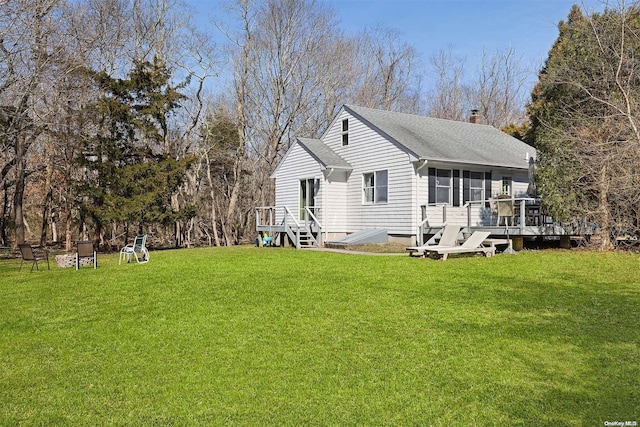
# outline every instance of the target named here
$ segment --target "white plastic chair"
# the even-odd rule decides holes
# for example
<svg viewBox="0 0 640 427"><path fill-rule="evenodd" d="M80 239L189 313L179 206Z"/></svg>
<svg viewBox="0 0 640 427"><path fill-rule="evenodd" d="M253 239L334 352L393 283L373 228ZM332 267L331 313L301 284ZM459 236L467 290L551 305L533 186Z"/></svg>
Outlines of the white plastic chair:
<svg viewBox="0 0 640 427"><path fill-rule="evenodd" d="M130 263L133 256L138 263L147 263L149 260L149 253L145 245L147 236L146 234L141 234L136 236L133 244L128 244L121 249L119 259L119 265L125 257L127 258L127 262Z"/></svg>

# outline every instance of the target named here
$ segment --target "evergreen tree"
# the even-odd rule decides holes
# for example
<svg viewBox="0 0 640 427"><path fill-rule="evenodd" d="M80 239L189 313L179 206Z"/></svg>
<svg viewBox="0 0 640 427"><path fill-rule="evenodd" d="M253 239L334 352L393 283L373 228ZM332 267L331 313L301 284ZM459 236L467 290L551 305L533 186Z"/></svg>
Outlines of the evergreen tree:
<svg viewBox="0 0 640 427"><path fill-rule="evenodd" d="M582 223L596 230L602 248L610 247L626 235L640 236L638 218L640 198L638 165L640 161L639 103L640 76L636 67L640 41L637 36L640 29L639 10L637 6L615 11L607 10L600 14L584 16L578 7L574 5L566 22L560 22L558 37L540 74L540 79L533 92L529 112L532 124L529 140L538 149L538 189L552 215L568 224Z"/></svg>
<svg viewBox="0 0 640 427"><path fill-rule="evenodd" d="M87 135L83 152L77 164L85 170L85 176L77 184L77 193L82 217L93 221L95 240L102 233L105 225L111 223L137 226L139 232L148 224L169 224L181 217L193 215L192 208L177 212L171 209L170 197L183 182L186 169L192 161L191 156L178 161L170 155L168 148L168 120L182 95L169 84L170 74L164 64L157 60L153 62L137 62L127 79L115 79L104 73L89 72L101 96L92 108L95 127L94 132Z"/></svg>

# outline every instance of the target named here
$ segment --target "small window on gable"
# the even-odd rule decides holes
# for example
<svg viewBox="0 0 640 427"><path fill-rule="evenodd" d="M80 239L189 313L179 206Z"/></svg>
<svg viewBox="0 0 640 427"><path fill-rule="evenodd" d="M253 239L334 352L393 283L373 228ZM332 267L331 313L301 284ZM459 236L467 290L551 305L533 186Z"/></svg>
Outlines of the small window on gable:
<svg viewBox="0 0 640 427"><path fill-rule="evenodd" d="M348 133L349 128L348 130L349 125L348 123L348 119L343 119L342 122L342 144L343 146L347 146L349 142Z"/></svg>

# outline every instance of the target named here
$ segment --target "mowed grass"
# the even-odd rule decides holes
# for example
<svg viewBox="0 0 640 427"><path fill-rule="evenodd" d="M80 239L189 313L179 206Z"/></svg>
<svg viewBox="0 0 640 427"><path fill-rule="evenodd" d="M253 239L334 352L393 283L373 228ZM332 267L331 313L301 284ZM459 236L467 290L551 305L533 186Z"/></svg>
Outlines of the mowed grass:
<svg viewBox="0 0 640 427"><path fill-rule="evenodd" d="M640 256L631 254L560 251L542 251L492 257L453 257L445 262L405 257L378 257L269 248L235 247L155 251L147 265L117 265L117 254L99 256L99 268L18 271L19 260L0 260L0 425L110 425L133 426L162 425L266 425L601 426L607 421L640 420Z"/></svg>

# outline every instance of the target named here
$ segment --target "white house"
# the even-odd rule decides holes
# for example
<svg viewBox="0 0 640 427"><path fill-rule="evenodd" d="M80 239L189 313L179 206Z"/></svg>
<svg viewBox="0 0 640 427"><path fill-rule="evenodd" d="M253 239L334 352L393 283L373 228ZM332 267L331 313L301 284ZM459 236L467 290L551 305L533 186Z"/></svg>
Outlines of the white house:
<svg viewBox="0 0 640 427"><path fill-rule="evenodd" d="M476 123L447 120L345 105L340 110L320 139L297 138L272 175L276 188L276 206L271 208L270 224L313 224L308 228L321 241L335 240L354 232L369 229L385 229L390 238L407 243L415 242L421 225L438 226L445 222L476 226L489 225L491 214L487 200L505 193L515 198L527 196L530 160L537 155L534 148L491 126ZM265 224L265 212L263 208L258 225Z"/></svg>

